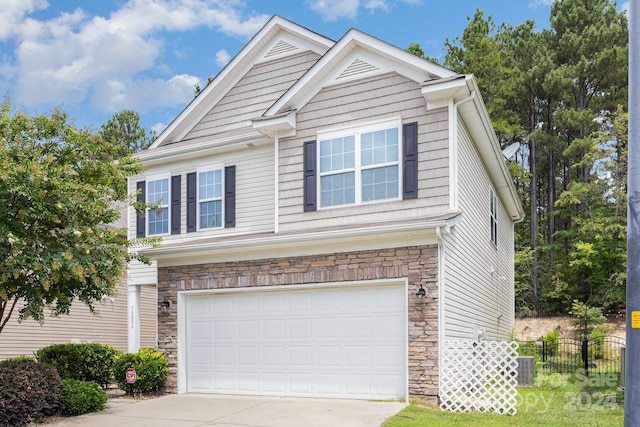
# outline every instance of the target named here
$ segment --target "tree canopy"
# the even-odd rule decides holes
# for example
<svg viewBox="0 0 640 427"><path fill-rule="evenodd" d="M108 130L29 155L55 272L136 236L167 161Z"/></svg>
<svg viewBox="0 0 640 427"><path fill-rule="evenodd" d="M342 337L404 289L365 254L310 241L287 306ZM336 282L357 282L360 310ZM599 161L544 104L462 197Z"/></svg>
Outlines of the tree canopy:
<svg viewBox="0 0 640 427"><path fill-rule="evenodd" d="M0 332L15 309L21 318L31 317L42 322L46 307L55 315L68 313L73 300L82 301L94 312L94 303L111 294L124 273L129 254L123 230L111 226L120 216L120 209L128 202L127 178L142 170L131 156L122 156L121 147L89 130L75 128L66 113L58 109L42 114L32 116L13 110L10 101L6 100L0 104L0 217Z"/></svg>
<svg viewBox="0 0 640 427"><path fill-rule="evenodd" d="M628 28L625 13L616 11L616 3L609 0L555 0L552 6L547 29L537 30L534 21L527 21L517 26L496 23L480 9L475 11L461 37L446 41L444 65L458 72L474 74L502 148L517 142L521 147L509 166L529 216L516 227L516 307L523 312L569 312L574 300L590 305L613 308L624 304L626 280L626 226L627 196L626 192L627 122ZM418 52L419 45L411 48Z"/></svg>
<svg viewBox="0 0 640 427"><path fill-rule="evenodd" d="M141 126L139 114L131 110L124 110L113 114L112 118L102 125L100 131L100 135L105 141L118 149L119 155L123 157L127 155L139 152L149 147L155 137L153 133L147 135L146 130Z"/></svg>

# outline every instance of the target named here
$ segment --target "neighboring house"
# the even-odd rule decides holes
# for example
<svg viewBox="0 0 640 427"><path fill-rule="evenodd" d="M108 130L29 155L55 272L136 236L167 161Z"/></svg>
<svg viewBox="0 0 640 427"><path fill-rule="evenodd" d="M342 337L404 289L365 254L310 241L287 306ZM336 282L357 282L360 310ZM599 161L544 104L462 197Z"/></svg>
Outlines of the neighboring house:
<svg viewBox="0 0 640 427"><path fill-rule="evenodd" d="M110 345L123 352L128 351L127 338L128 325L127 316L127 286L125 280L116 289L116 294L95 304L98 315L91 314L85 304L76 301L71 307L71 314L57 317L51 317L45 308L45 319L42 325L31 318L18 323L18 305L9 321L0 335L0 360L21 355L32 356L38 349L54 344L73 342L94 342ZM141 332L142 339L141 346L156 348L156 318L157 309L155 288L147 287L143 291L141 302Z"/></svg>
<svg viewBox="0 0 640 427"><path fill-rule="evenodd" d="M444 339L473 339L481 330L488 339L507 340L513 328L514 223L524 218L522 208L473 76L458 74L353 29L336 42L275 15L139 158L147 168L144 174L131 179L130 190L141 199L160 204L140 217L130 211L130 236L163 236L161 246L142 251L158 262L156 267L133 266L134 285L158 285L158 349L167 355L170 367L167 391L379 399L438 399L440 344Z"/></svg>
<svg viewBox="0 0 640 427"><path fill-rule="evenodd" d="M128 351L127 335L132 320L128 318L127 303L128 299L127 292L128 288L126 279L121 281L112 297L106 298L94 304L98 314L92 314L83 302L72 303L69 315L54 317L49 316L49 312L45 308L45 319L43 325L31 318L18 323L18 311L23 305L19 302L11 318L0 335L0 360L23 355L32 356L38 349L53 344L72 342L95 342L110 345L121 351ZM141 289L139 326L141 341L138 346L156 348L156 333L157 299L155 286L148 286ZM121 222L113 226L124 227L127 223L124 214Z"/></svg>

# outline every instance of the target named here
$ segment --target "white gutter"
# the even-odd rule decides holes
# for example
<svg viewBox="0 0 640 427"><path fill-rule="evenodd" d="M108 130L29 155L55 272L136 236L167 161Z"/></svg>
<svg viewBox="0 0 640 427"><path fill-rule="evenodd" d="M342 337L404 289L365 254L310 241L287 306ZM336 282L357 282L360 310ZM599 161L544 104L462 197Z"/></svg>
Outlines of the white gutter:
<svg viewBox="0 0 640 427"><path fill-rule="evenodd" d="M383 246L402 246L435 243L435 228L448 226L455 223L459 216L418 223L399 223L373 226L356 229L343 229L302 233L280 234L269 233L260 237L236 238L232 240L219 239L193 240L176 245L144 249L139 252L159 262L159 266L197 264L210 261L214 256L217 261L238 261L260 257L278 257L324 253L329 249L341 251L377 248Z"/></svg>
<svg viewBox="0 0 640 427"><path fill-rule="evenodd" d="M203 151L207 151L207 154L229 151L239 148L250 143L255 143L257 140L268 139L264 134L256 130L251 130L246 133L224 137L220 139L206 139L198 142L199 138L192 141L173 144L152 149L145 150L135 155L142 162L146 165L159 164L170 162L183 158L188 158L199 157Z"/></svg>

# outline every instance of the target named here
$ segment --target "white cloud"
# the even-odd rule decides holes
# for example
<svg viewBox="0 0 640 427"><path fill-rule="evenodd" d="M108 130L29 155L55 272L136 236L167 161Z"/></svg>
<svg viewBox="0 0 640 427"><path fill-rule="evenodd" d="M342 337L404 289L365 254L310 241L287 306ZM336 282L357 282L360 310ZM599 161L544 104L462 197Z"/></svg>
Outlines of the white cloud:
<svg viewBox="0 0 640 427"><path fill-rule="evenodd" d="M158 122L156 123L150 127L150 131L153 131L156 135L160 135L166 128L168 126L166 123L160 122Z"/></svg>
<svg viewBox="0 0 640 427"><path fill-rule="evenodd" d="M159 79L118 80L113 79L97 84L91 102L96 107L111 111L118 111L126 108L135 110L140 113L145 113L158 106L175 106L187 104L194 96L194 86L200 81L197 77L183 74L175 76L167 80Z"/></svg>
<svg viewBox="0 0 640 427"><path fill-rule="evenodd" d="M17 32L26 15L35 11L46 8L49 4L44 0L3 0L0 10L0 41L6 40Z"/></svg>
<svg viewBox="0 0 640 427"><path fill-rule="evenodd" d="M221 67L222 67L226 66L229 62L231 58L229 54L225 49L221 49L216 53L216 57L215 60L217 65Z"/></svg>
<svg viewBox="0 0 640 427"><path fill-rule="evenodd" d="M334 21L340 19L353 19L357 17L360 6L372 13L379 11L386 13L392 10L398 2L414 5L423 3L423 0L363 0L362 3L358 0L307 0L307 5L313 10L319 14L324 21Z"/></svg>
<svg viewBox="0 0 640 427"><path fill-rule="evenodd" d="M366 0L364 6L367 9L372 13L376 11L376 10L380 10L384 12L388 12L389 10L389 6L386 1L382 0Z"/></svg>
<svg viewBox="0 0 640 427"><path fill-rule="evenodd" d="M534 9L538 8L539 7L549 7L553 4L554 0L534 0L530 2L529 1L528 7Z"/></svg>
<svg viewBox="0 0 640 427"><path fill-rule="evenodd" d="M163 38L166 32L180 32L205 27L236 37L247 37L257 32L268 19L268 15L255 15L244 19L239 9L243 4L232 0L131 0L107 16L88 16L81 8L46 21L29 18L28 14L37 8L44 8L48 4L41 0L3 0L3 8L0 14L0 41L4 33L16 39L15 58L4 59L0 73L17 76L15 95L20 103L32 106L50 103L74 104L89 99L95 107L108 111L130 108L143 112L152 108L183 103L193 97L193 86L199 81L196 77L184 75L171 76L171 70L167 70L160 59L165 45ZM153 78L148 76L149 71L157 75ZM4 4L10 1L8 9Z"/></svg>
<svg viewBox="0 0 640 427"><path fill-rule="evenodd" d="M354 19L357 15L359 4L359 0L315 0L307 2L311 9L320 14L323 20L328 21L334 21L338 19L345 18Z"/></svg>

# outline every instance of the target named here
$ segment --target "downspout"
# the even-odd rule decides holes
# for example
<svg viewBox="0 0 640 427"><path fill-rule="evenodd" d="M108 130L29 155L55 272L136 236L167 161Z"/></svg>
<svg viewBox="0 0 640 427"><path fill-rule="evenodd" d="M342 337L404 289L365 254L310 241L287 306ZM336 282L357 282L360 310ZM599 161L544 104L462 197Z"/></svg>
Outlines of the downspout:
<svg viewBox="0 0 640 427"><path fill-rule="evenodd" d="M468 96L457 101L453 101L453 97L449 98L448 118L449 124L449 165L450 177L449 181L450 189L450 201L449 212L454 212L458 210L458 126L458 117L457 110L459 106L472 100L476 97L476 93L473 89Z"/></svg>
<svg viewBox="0 0 640 427"><path fill-rule="evenodd" d="M274 139L274 204L274 233L277 234L279 229L279 132L275 132Z"/></svg>
<svg viewBox="0 0 640 427"><path fill-rule="evenodd" d="M450 177L449 181L450 189L450 201L449 212L458 212L458 107L463 104L473 100L476 95L476 90L471 90L469 95L457 101L453 101L453 97L449 98L448 118L449 122L449 169ZM439 382L438 392L439 396L442 386L442 362L443 358L442 347L445 337L445 328L446 324L445 317L446 313L445 306L445 245L441 228L439 225L436 229L436 235L438 243L438 317L439 321L438 330L438 384ZM450 230L450 226L446 226L444 232L449 234Z"/></svg>
<svg viewBox="0 0 640 427"><path fill-rule="evenodd" d="M445 336L445 281L445 245L442 233L441 226L436 226L436 234L438 245L438 381L439 379L438 395L440 395L442 384L441 378L443 354L442 346ZM445 227L445 232L449 234L450 226Z"/></svg>

